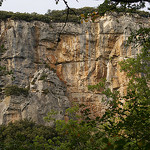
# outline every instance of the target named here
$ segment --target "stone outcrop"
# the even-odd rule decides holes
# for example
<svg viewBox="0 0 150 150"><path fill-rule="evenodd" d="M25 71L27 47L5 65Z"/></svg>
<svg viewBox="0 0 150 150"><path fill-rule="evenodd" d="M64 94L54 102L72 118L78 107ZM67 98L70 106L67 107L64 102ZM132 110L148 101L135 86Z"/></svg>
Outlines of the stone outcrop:
<svg viewBox="0 0 150 150"><path fill-rule="evenodd" d="M140 18L139 16L121 15L113 14L115 15L106 15L103 17L99 18L93 23L89 21L89 23L79 24L68 23L62 31L63 24L64 23L51 23L49 24L36 21L30 22L9 20L0 22L0 42L4 44L6 50L1 55L1 66L5 66L8 71L12 70L13 74L1 75L0 80L1 93L0 98L0 124L6 123L19 119L30 118L35 121L42 124L46 124L42 118L52 109L59 111L58 112L57 119L62 119L64 115L65 110L70 106L71 102L83 103L84 104L90 106L94 114L101 116L105 110L106 106L102 99L103 95L101 93L102 89L93 92L88 90L88 85L93 85L98 83L105 77L109 88L119 90L123 96L126 92L127 79L124 72L120 72L118 62L124 59L135 56L139 50L134 48L131 46L125 47L126 41L131 32L142 27L150 26L149 18ZM9 85L16 85L23 88L28 88L29 92L28 96L21 95L17 96L13 95L8 96L4 94L5 88ZM59 42L57 41L59 34L62 30Z"/></svg>

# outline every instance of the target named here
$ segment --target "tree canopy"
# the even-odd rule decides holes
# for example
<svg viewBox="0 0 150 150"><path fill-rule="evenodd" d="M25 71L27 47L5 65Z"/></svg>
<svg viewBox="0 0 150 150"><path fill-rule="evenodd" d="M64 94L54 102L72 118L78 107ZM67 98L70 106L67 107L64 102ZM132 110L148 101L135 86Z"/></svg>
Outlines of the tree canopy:
<svg viewBox="0 0 150 150"><path fill-rule="evenodd" d="M123 6L130 8L134 8L138 9L146 7L145 6L145 2L148 2L150 5L150 1L148 0L104 0L103 4L106 3L110 5L114 5L116 7L120 5ZM63 0L63 1L66 5L69 10L69 4L68 6L67 0ZM55 0L56 2L57 5L60 0ZM75 0L77 1L79 0Z"/></svg>

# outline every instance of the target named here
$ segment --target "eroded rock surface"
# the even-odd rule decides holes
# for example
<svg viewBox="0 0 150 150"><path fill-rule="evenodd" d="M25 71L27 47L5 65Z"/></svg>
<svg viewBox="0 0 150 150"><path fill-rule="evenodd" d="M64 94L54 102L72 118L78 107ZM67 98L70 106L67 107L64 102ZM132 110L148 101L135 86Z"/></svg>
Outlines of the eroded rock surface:
<svg viewBox="0 0 150 150"><path fill-rule="evenodd" d="M15 21L13 20L1 21L0 26L0 41L4 44L6 51L1 54L1 66L6 66L8 71L12 70L13 74L0 76L1 95L0 104L0 124L24 118L30 118L39 123L45 124L43 117L52 109L59 111L57 118L59 119L63 117L65 109L69 107L71 102L83 103L91 107L93 111L93 113L101 116L105 110L106 106L102 99L103 95L101 94L101 90L93 92L88 90L88 85L93 85L99 83L104 78L106 78L107 84L111 89L119 90L123 96L126 92L127 80L125 74L121 72L119 67L118 62L129 57L134 57L140 51L131 46L125 47L126 41L131 32L142 27L150 26L149 18L140 18L139 16L121 15L115 16L115 13L114 16L106 15L96 20L95 23L90 22L82 24L78 24L68 23L62 32L63 23L54 23L48 24L41 22L33 21L35 22ZM27 97L21 96L6 96L3 92L4 88L9 85L16 85L25 88L29 88L29 94ZM61 31L62 31L60 42L57 42L58 36Z"/></svg>
<svg viewBox="0 0 150 150"><path fill-rule="evenodd" d="M4 123L8 123L8 122L27 118L37 122L41 124L46 124L48 125L49 123L44 121L44 117L52 110L54 110L58 112L58 113L55 117L58 119L62 119L64 118L65 110L70 107L70 104L68 99L66 96L66 88L63 82L57 77L56 73L53 72L48 69L43 68L38 70L34 73L29 86L30 88L28 96L21 95L19 96L13 96L15 95L9 96L5 96L3 100L1 101L0 106L0 112L1 124Z"/></svg>

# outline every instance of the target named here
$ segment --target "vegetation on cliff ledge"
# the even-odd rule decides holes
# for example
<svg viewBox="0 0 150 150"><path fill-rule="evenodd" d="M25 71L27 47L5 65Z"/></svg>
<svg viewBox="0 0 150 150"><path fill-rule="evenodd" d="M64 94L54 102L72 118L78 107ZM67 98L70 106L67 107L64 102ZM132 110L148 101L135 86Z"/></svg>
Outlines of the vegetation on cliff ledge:
<svg viewBox="0 0 150 150"><path fill-rule="evenodd" d="M4 90L4 94L7 96L9 96L13 95L18 96L23 95L21 96L27 97L29 93L29 89L27 88L23 88L19 87L16 85L9 85L11 86L6 86Z"/></svg>
<svg viewBox="0 0 150 150"><path fill-rule="evenodd" d="M16 13L4 11L0 11L0 20L7 20L9 18L13 20L23 20L28 22L35 21L40 21L44 22L49 23L51 19L49 16L45 15L43 15L35 13L30 14L28 13L20 13L18 12Z"/></svg>
<svg viewBox="0 0 150 150"><path fill-rule="evenodd" d="M35 21L41 21L46 23L55 22L66 22L67 13L67 9L63 10L48 10L46 14L45 15L34 13L28 14L30 13L20 13L18 12L16 13L4 11L0 11L0 20L7 20L9 18L13 20L23 20L28 22ZM68 15L68 19L67 22L81 23L80 22L80 16L81 14L88 15L90 13L94 12L98 12L99 17L100 16L104 15L105 12L110 11L111 8L110 7L103 6L105 5L101 5L97 8L90 7L86 7L78 9L72 8ZM149 12L133 10L131 9L129 9L125 12L136 13L143 17L149 17ZM118 9L111 10L113 13L114 11L119 13L125 11L121 8L116 8ZM105 7L105 9L103 8Z"/></svg>

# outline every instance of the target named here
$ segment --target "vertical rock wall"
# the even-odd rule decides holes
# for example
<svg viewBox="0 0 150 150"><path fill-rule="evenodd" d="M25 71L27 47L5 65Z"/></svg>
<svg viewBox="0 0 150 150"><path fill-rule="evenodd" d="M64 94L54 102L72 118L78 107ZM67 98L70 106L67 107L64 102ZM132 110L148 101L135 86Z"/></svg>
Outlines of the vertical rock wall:
<svg viewBox="0 0 150 150"><path fill-rule="evenodd" d="M139 50L137 49L133 49L132 46L125 47L126 41L131 32L132 31L141 27L145 27L150 25L149 18L140 18L139 16L121 15L113 14L115 15L106 15L96 20L95 23L90 22L82 24L78 24L68 23L65 27L60 37L61 41L57 42L58 35L62 29L63 23L54 23L48 24L41 22L33 21L35 22L16 21L12 20L2 21L0 25L0 42L4 44L6 51L1 54L1 66L6 66L7 70L12 70L13 74L0 76L0 85L1 89L0 104L0 124L24 118L30 118L39 123L46 124L43 119L47 112L53 109L59 112L57 116L58 119L63 118L65 109L69 107L71 102L82 103L91 107L94 114L100 115L101 116L105 110L106 106L102 99L103 95L101 93L102 89L93 92L88 90L88 85L93 85L99 83L104 78L106 78L107 84L111 89L119 90L123 96L126 92L126 88L127 80L125 74L121 72L119 67L118 62L129 57L135 57ZM16 85L20 87L29 89L29 94L26 98L22 95L18 96L5 96L4 89L9 85Z"/></svg>

